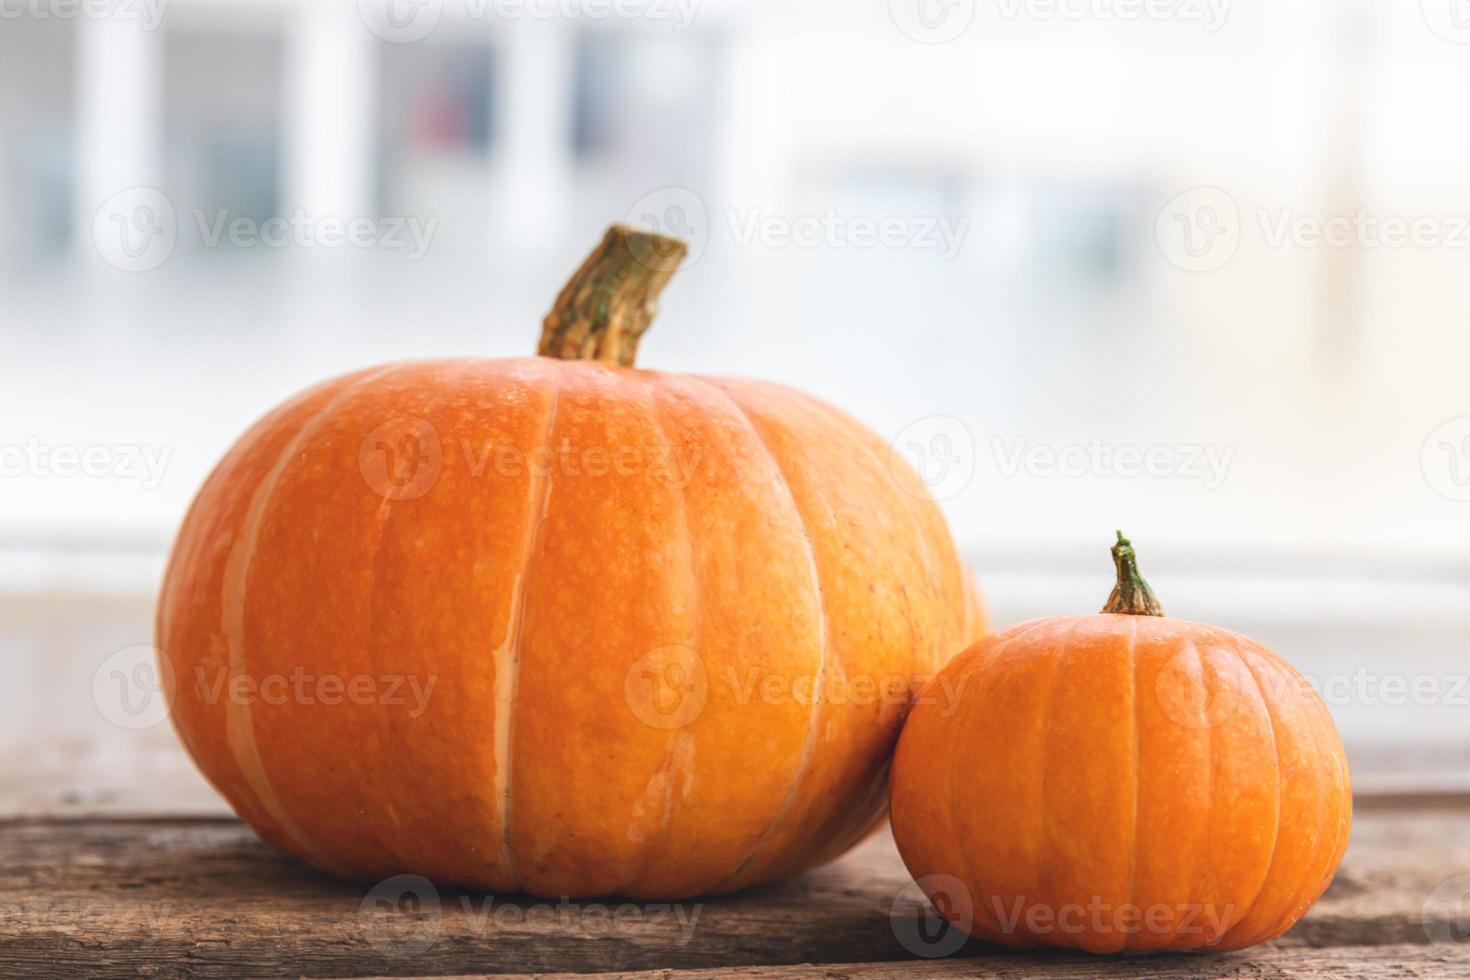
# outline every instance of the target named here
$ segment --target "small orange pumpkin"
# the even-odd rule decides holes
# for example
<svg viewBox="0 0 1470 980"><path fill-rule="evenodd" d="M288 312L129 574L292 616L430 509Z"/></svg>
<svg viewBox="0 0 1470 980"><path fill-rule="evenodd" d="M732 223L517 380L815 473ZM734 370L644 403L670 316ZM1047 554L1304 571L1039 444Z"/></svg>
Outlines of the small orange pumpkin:
<svg viewBox="0 0 1470 980"><path fill-rule="evenodd" d="M1138 570L1132 547L1120 533L1113 551L1119 582L1101 615L1045 619L1021 624L982 640L954 660L922 691L900 739L891 780L892 830L907 867L942 915L975 937L1004 945L1074 947L1096 952L1243 948L1279 935L1295 923L1328 885L1348 844L1351 814L1349 774L1339 737L1326 707L1296 671L1260 644L1226 630L1166 617Z"/></svg>
<svg viewBox="0 0 1470 980"><path fill-rule="evenodd" d="M566 286L544 325L539 358L400 363L331 380L278 407L241 438L204 484L179 533L161 593L156 629L175 727L202 771L265 840L327 871L364 879L411 871L445 883L554 896L624 895L664 899L727 891L783 877L837 856L883 819L887 768L915 683L981 634L979 605L940 512L911 471L871 431L813 397L769 383L662 374L632 368L636 346L685 247L672 240L615 227Z"/></svg>

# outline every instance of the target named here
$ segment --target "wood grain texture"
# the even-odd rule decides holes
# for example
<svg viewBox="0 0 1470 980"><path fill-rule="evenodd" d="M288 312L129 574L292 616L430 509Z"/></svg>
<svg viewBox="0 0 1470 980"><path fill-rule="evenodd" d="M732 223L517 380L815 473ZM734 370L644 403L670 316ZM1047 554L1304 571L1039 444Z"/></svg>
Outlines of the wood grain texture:
<svg viewBox="0 0 1470 980"><path fill-rule="evenodd" d="M1153 980L1223 980L1227 978L1288 978L1295 980L1384 980L1390 978L1460 977L1470 975L1470 948L1426 950L1423 946L1404 945L1381 947L1345 947L1305 950L1267 948L1254 952L1209 956L1193 955L1135 956L1106 959L1084 955L1010 955L998 952L979 958L954 958L934 961L828 965L818 964L709 970L663 970L599 974L598 980L789 980L805 976L835 980L894 980L898 978L1010 978L1043 977L1059 980L1132 980L1144 975ZM587 974L502 974L502 980L574 980Z"/></svg>
<svg viewBox="0 0 1470 980"><path fill-rule="evenodd" d="M649 976L681 977L680 971L703 969L725 976L736 967L824 964L817 975L864 977L908 975L1137 976L1139 962L1004 953L971 943L949 960L918 960L898 939L893 925L913 922L919 911L908 877L887 834L877 836L840 861L784 884L670 907L606 901L562 903L444 889L416 905L369 883L336 881L266 847L234 819L79 819L0 822L0 974L30 976L238 976L243 975L390 976L654 970ZM1432 943L1426 925L1447 930L1454 922L1446 909L1427 901L1436 887L1470 871L1469 804L1455 801L1374 802L1359 809L1351 847L1337 881L1304 921L1275 943L1240 954L1148 959L1148 974L1166 977L1265 976L1470 976L1469 943ZM757 970L749 978L801 975Z"/></svg>

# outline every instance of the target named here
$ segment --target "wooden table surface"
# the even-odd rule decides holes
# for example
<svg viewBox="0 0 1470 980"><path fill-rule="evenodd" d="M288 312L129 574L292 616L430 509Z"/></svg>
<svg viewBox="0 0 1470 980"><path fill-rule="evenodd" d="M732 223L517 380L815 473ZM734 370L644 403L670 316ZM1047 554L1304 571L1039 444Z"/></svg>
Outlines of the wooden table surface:
<svg viewBox="0 0 1470 980"><path fill-rule="evenodd" d="M646 971L669 980L741 974L744 979L809 974L856 977L972 975L1085 977L1470 976L1470 743L1460 737L1406 749L1388 740L1348 743L1358 801L1352 845L1336 883L1300 925L1277 942L1242 953L1127 959L1009 953L969 944L943 960L920 959L899 937L912 934L923 910L889 838L879 836L834 864L784 885L665 910L606 902L573 907L445 891L428 908L317 874L261 845L198 774L166 722L139 730L118 726L95 704L94 679L103 656L151 634L152 597L119 601L0 601L0 647L21 670L0 702L0 805L0 976L455 975L489 973ZM1362 626L1355 620L1343 627L1282 638L1284 649L1343 647ZM1456 664L1464 633L1457 621L1409 645L1432 646L1440 664ZM1402 623L1371 642L1405 643Z"/></svg>
<svg viewBox="0 0 1470 980"><path fill-rule="evenodd" d="M662 906L620 902L563 903L428 888L420 881L361 884L330 879L268 849L235 819L218 816L18 815L0 819L0 974L40 978L68 976L372 976L594 973L679 979L735 975L748 980L805 975L860 978L924 976L1095 977L1470 977L1470 795L1374 796L1359 800L1351 848L1331 889L1296 928L1274 943L1239 953L1120 958L1005 952L970 942L943 959L922 959L914 950L932 949L915 932L925 911L888 835L880 834L838 862L790 882L730 897Z"/></svg>

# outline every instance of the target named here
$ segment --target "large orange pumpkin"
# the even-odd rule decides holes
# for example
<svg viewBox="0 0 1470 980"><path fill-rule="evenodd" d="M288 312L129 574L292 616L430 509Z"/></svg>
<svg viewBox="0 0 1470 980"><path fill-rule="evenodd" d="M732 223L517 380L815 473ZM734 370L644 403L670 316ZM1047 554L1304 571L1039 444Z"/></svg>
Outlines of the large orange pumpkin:
<svg viewBox="0 0 1470 980"><path fill-rule="evenodd" d="M1272 938L1287 930L1328 886L1349 841L1351 803L1348 768L1332 719L1318 697L1286 662L1243 635L1167 617L1139 575L1132 549L1120 533L1114 552L1120 583L1102 614L1026 622L983 640L957 658L922 692L900 738L891 784L893 834L910 871L944 916L976 937L1007 945L1076 947L1095 952L1200 948L1237 949Z"/></svg>
<svg viewBox="0 0 1470 980"><path fill-rule="evenodd" d="M546 895L672 898L725 891L787 876L840 854L883 819L887 767L915 683L980 635L979 607L941 515L910 470L870 431L817 399L770 383L657 374L630 366L656 297L685 252L678 242L615 227L569 283L545 323L539 358L400 363L331 380L274 409L235 445L202 487L180 531L162 590L156 629L176 728L203 772L264 839L326 871L364 879L411 871L441 882Z"/></svg>

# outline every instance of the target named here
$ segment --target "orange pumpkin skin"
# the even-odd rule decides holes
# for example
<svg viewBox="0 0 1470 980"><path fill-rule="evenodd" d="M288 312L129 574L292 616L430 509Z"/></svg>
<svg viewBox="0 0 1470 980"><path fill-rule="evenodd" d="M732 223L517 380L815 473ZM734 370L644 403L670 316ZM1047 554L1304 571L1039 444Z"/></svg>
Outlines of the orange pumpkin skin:
<svg viewBox="0 0 1470 980"><path fill-rule="evenodd" d="M975 601L939 510L872 432L814 398L771 384L670 375L585 361L538 358L404 363L331 380L280 406L241 438L207 480L181 528L162 589L156 628L175 727L202 771L264 840L329 872L367 880L409 871L444 883L553 896L622 895L666 899L728 891L783 877L841 853L883 818L887 767L915 683L978 636ZM303 673L333 686L271 687ZM352 683L372 685L373 698L351 697Z"/></svg>
<svg viewBox="0 0 1470 980"><path fill-rule="evenodd" d="M1012 946L1062 946L1097 952L1242 948L1278 936L1296 922L1329 883L1348 844L1351 810L1349 774L1339 738L1327 709L1291 666L1257 643L1225 630L1155 615L1100 614L1023 623L984 639L958 657L922 692L900 738L890 787L895 840L910 871L948 919L982 940Z"/></svg>

